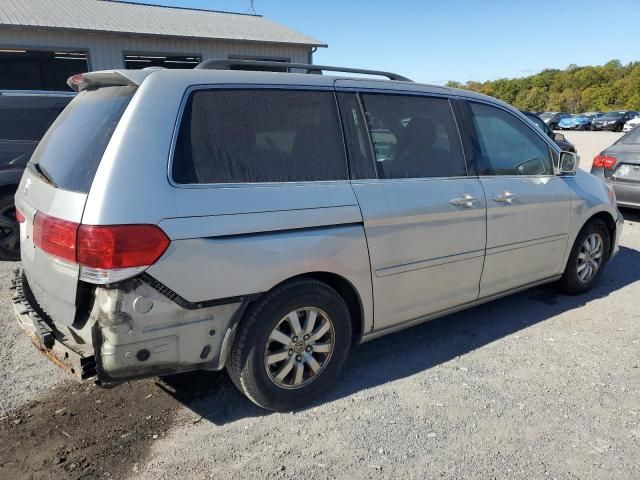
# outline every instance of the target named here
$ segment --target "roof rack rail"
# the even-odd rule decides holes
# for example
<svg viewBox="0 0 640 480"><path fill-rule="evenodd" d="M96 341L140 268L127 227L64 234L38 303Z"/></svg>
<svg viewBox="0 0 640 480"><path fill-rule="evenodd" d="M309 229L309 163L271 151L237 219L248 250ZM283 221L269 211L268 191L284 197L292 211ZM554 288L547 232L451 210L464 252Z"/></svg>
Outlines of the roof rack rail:
<svg viewBox="0 0 640 480"><path fill-rule="evenodd" d="M390 72L361 69L310 64L294 63L273 61L243 60L238 59L236 60L206 60L198 64L194 69L229 70L236 66L241 71L242 67L277 68L298 69L305 70L309 74L319 74L323 71L364 74L386 77L392 80L413 82L409 78Z"/></svg>

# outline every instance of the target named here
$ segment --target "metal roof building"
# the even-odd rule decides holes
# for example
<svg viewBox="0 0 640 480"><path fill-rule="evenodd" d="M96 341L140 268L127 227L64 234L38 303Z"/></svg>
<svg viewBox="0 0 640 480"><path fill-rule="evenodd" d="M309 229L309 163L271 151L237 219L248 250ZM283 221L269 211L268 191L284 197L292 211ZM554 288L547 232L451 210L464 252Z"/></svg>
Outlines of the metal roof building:
<svg viewBox="0 0 640 480"><path fill-rule="evenodd" d="M150 5L107 0L0 0L0 88L22 88L55 89L64 88L62 81L71 74L89 70L120 68L143 68L149 66L163 66L167 68L189 68L206 59L256 59L310 63L312 52L318 47L327 47L322 42L258 15L254 15Z"/></svg>

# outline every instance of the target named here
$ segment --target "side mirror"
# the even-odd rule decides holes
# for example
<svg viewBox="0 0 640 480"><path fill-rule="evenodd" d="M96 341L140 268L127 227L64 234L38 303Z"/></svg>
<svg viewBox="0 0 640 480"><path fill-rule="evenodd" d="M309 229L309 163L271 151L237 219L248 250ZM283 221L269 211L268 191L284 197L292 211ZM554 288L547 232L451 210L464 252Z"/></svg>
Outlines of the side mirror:
<svg viewBox="0 0 640 480"><path fill-rule="evenodd" d="M566 140L565 136L561 133L554 133L553 139L555 140L553 141L564 141Z"/></svg>
<svg viewBox="0 0 640 480"><path fill-rule="evenodd" d="M579 161L577 155L571 152L561 152L560 156L559 167L560 174L574 174L578 167Z"/></svg>

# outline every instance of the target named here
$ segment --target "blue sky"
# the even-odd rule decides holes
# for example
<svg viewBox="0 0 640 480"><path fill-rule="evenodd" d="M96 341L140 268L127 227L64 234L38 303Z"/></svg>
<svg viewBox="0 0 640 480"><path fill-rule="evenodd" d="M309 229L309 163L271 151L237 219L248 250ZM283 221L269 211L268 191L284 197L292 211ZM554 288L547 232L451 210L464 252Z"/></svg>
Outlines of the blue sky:
<svg viewBox="0 0 640 480"><path fill-rule="evenodd" d="M310 35L328 44L330 48L318 50L313 60L318 63L395 71L421 82L441 84L449 80L467 81L526 76L546 68L566 68L569 64L588 65L603 64L614 58L624 63L640 60L640 45L638 38L640 19L640 0L407 0L369 0L365 2L345 0L322 0L311 2L300 0L254 0L256 13ZM149 3L248 13L249 0L143 0Z"/></svg>

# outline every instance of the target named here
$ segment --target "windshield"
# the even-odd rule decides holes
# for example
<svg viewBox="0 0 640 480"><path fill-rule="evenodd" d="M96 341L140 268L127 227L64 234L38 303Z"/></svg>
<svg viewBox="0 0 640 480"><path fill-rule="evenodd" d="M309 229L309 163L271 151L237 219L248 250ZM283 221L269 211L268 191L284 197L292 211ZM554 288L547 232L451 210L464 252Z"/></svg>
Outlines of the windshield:
<svg viewBox="0 0 640 480"><path fill-rule="evenodd" d="M554 116L555 114L551 112L545 112L541 114L538 116L544 120L548 119Z"/></svg>
<svg viewBox="0 0 640 480"><path fill-rule="evenodd" d="M623 116L625 112L607 112L600 118L619 118Z"/></svg>
<svg viewBox="0 0 640 480"><path fill-rule="evenodd" d="M136 87L112 86L90 91L81 92L60 115L49 129L33 154L31 161L54 185L62 189L84 193L88 193L103 154L120 119L135 92Z"/></svg>

